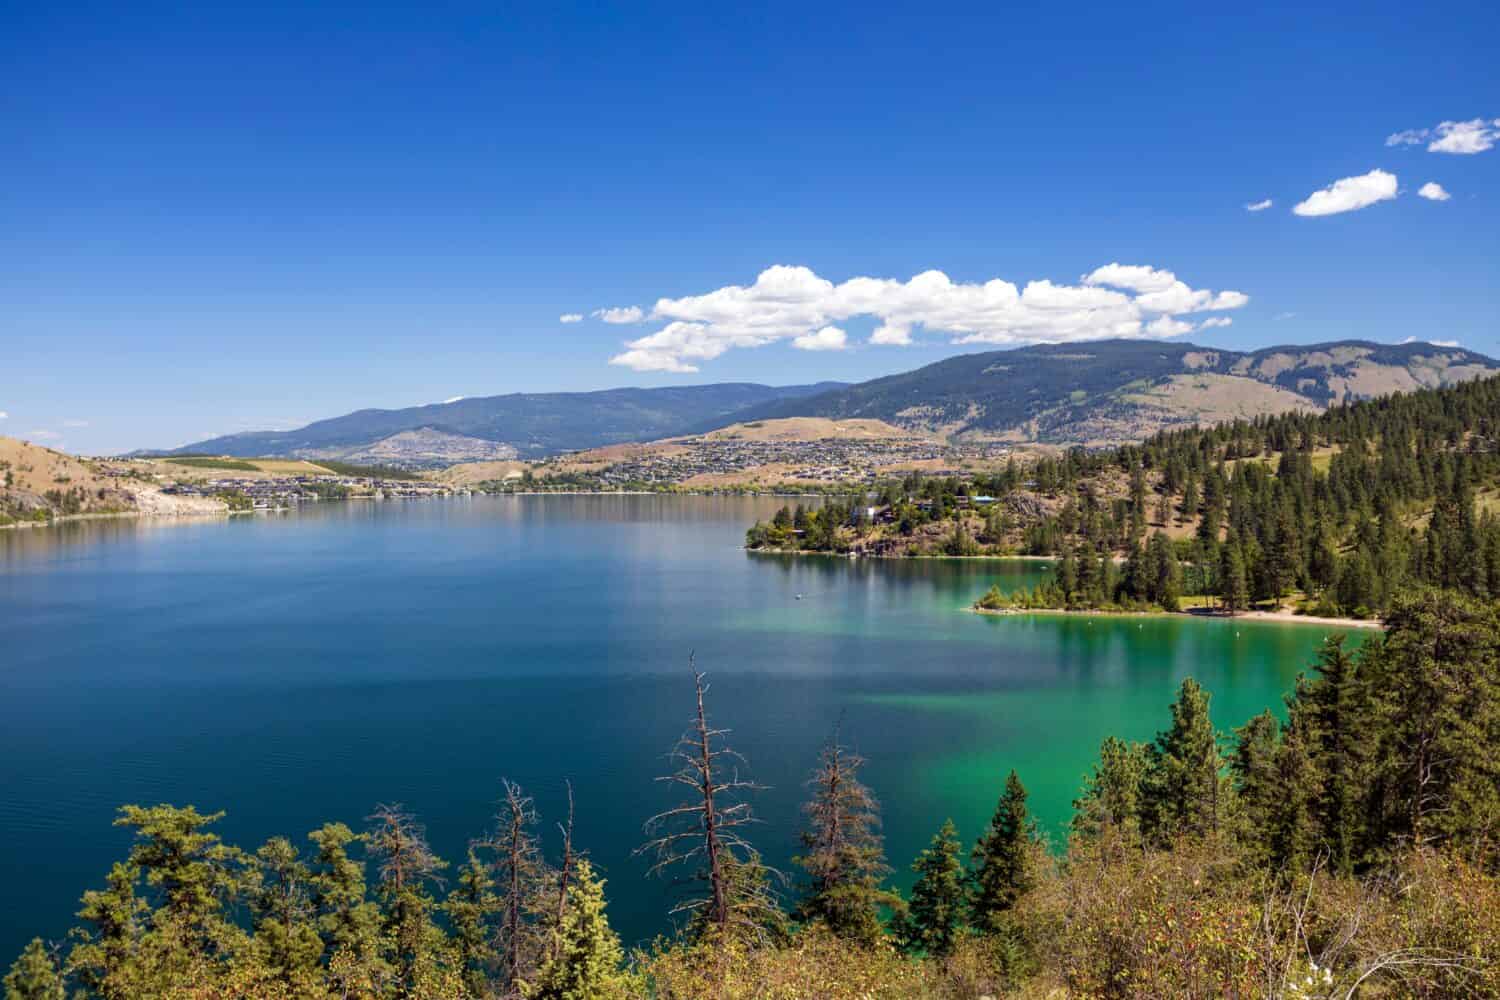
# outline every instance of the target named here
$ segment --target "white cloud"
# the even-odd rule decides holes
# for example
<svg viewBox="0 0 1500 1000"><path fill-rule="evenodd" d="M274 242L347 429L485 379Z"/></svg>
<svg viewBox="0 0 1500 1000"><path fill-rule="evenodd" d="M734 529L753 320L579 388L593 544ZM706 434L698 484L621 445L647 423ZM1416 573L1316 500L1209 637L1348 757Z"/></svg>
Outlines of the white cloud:
<svg viewBox="0 0 1500 1000"><path fill-rule="evenodd" d="M639 322L646 318L643 310L637 306L596 309L591 315L609 324L630 324Z"/></svg>
<svg viewBox="0 0 1500 1000"><path fill-rule="evenodd" d="M1424 199L1435 201L1445 201L1450 200L1451 196L1441 185L1435 182L1427 182L1420 187L1417 194Z"/></svg>
<svg viewBox="0 0 1500 1000"><path fill-rule="evenodd" d="M751 286L727 286L701 295L658 300L648 318L666 323L660 330L630 342L610 363L644 371L693 372L699 364L736 348L754 348L789 340L801 348L831 349L848 341L838 323L856 317L873 317L877 322L870 344L910 345L918 331L946 334L956 344L1060 343L1108 337L1169 337L1193 328L1189 323L1164 321L1184 314L1235 309L1249 301L1242 292L1193 290L1169 271L1144 266L1113 263L1095 270L1075 286L1037 279L1021 287L997 277L981 283L954 282L941 271L929 270L904 281L860 276L835 284L805 267L778 265L765 269Z"/></svg>
<svg viewBox="0 0 1500 1000"><path fill-rule="evenodd" d="M54 431L43 429L36 429L27 432L26 437L31 439L49 441L55 441L61 439L62 435Z"/></svg>
<svg viewBox="0 0 1500 1000"><path fill-rule="evenodd" d="M0 411L0 420L8 419L8 413L4 411Z"/></svg>
<svg viewBox="0 0 1500 1000"><path fill-rule="evenodd" d="M1260 201L1246 204L1245 209L1250 212L1258 212L1263 211L1272 207L1273 203L1272 199L1267 198Z"/></svg>
<svg viewBox="0 0 1500 1000"><path fill-rule="evenodd" d="M1412 336L1408 336L1399 343L1403 345L1417 343L1424 343L1439 347L1452 348L1459 348L1461 343L1457 340L1426 340Z"/></svg>
<svg viewBox="0 0 1500 1000"><path fill-rule="evenodd" d="M1287 311L1276 314L1272 318L1272 320L1278 322L1289 320L1295 318L1298 314L1292 311Z"/></svg>
<svg viewBox="0 0 1500 1000"><path fill-rule="evenodd" d="M793 339L792 346L799 349L810 351L832 351L843 350L847 345L847 334L843 329L830 325L822 328L813 333L801 335Z"/></svg>
<svg viewBox="0 0 1500 1000"><path fill-rule="evenodd" d="M1216 328L1222 328L1231 326L1233 322L1232 318L1228 317L1210 317L1199 324L1198 329L1202 330Z"/></svg>
<svg viewBox="0 0 1500 1000"><path fill-rule="evenodd" d="M1464 121L1444 121L1434 128L1410 129L1393 134L1386 139L1386 146L1416 145L1427 142L1427 151L1452 154L1475 154L1492 149L1500 138L1500 118L1490 120L1477 118Z"/></svg>
<svg viewBox="0 0 1500 1000"><path fill-rule="evenodd" d="M583 314L579 313L564 313L559 316L559 322L563 324L572 324L581 322L584 318Z"/></svg>
<svg viewBox="0 0 1500 1000"><path fill-rule="evenodd" d="M1395 175L1379 169L1375 169L1364 175L1340 179L1328 187L1315 192L1294 207L1293 212L1298 216L1313 217L1342 213L1364 208L1382 201L1394 199L1397 195L1398 183Z"/></svg>
<svg viewBox="0 0 1500 1000"><path fill-rule="evenodd" d="M468 397L462 395L458 395L456 396L450 397L441 401L441 405L445 405L455 403Z"/></svg>

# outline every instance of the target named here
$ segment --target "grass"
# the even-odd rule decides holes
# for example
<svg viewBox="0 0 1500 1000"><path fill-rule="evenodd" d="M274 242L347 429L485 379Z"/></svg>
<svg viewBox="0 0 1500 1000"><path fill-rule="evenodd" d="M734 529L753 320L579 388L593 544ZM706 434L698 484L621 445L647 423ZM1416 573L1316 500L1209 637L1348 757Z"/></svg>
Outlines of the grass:
<svg viewBox="0 0 1500 1000"><path fill-rule="evenodd" d="M179 457L175 456L168 459L172 464L193 468L256 472L261 471L256 465L244 460L224 458L191 456L187 457Z"/></svg>
<svg viewBox="0 0 1500 1000"><path fill-rule="evenodd" d="M422 479L420 475L401 469L387 466L354 464L333 460L319 460L318 466L336 474L346 476L414 481Z"/></svg>

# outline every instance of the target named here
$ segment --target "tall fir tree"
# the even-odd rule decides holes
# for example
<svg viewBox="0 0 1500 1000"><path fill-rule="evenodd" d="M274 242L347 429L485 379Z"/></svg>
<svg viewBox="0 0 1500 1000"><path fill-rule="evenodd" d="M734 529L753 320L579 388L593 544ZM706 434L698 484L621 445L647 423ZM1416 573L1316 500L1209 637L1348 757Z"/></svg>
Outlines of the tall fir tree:
<svg viewBox="0 0 1500 1000"><path fill-rule="evenodd" d="M912 870L917 876L910 895L908 910L900 922L898 936L904 948L911 953L944 957L951 952L965 922L967 909L966 877L960 857L961 848L956 828L949 818L913 863Z"/></svg>
<svg viewBox="0 0 1500 1000"><path fill-rule="evenodd" d="M968 917L973 927L986 932L998 931L1006 916L1021 896L1031 889L1035 880L1033 852L1037 837L1036 825L1026 809L1027 792L1013 769L1008 776L989 826L977 841L971 855L972 891Z"/></svg>
<svg viewBox="0 0 1500 1000"><path fill-rule="evenodd" d="M1221 759L1209 710L1209 695L1191 677L1183 680L1177 700L1171 705L1172 727L1160 733L1148 752L1148 766L1143 785L1142 817L1146 835L1156 843L1167 843L1176 836L1204 837L1219 833L1228 798L1220 773Z"/></svg>

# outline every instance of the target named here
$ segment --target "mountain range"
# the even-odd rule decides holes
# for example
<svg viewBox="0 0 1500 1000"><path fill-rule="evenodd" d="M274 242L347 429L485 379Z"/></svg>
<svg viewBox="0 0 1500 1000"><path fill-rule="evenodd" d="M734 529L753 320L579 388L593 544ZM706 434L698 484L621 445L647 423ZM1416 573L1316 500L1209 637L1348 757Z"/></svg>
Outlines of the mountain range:
<svg viewBox="0 0 1500 1000"><path fill-rule="evenodd" d="M1500 362L1462 348L1417 342L1391 346L1355 340L1241 352L1154 341L1112 340L985 352L954 357L904 373L852 385L832 382L780 387L743 383L572 393L517 393L393 410L366 409L290 431L244 433L197 442L174 452L319 458L420 467L499 459L533 459L575 450L703 433L731 424L795 417L881 420L901 428L948 439L1101 445L1141 439L1163 428L1299 410L1318 411L1338 402L1449 384L1500 372Z"/></svg>
<svg viewBox="0 0 1500 1000"><path fill-rule="evenodd" d="M197 442L166 454L205 453L247 457L286 456L417 466L469 461L543 457L563 452L675 436L703 423L731 424L731 415L753 406L845 388L844 383L822 382L817 384L775 387L751 383L730 383L664 388L623 388L592 392L524 393L469 398L402 409L364 409L288 431L246 432Z"/></svg>

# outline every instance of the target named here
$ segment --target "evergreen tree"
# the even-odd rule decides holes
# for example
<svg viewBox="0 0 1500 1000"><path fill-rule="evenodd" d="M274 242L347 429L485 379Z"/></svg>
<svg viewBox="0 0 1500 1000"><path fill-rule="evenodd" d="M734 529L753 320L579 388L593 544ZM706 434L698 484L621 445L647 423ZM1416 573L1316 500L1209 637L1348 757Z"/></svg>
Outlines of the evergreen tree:
<svg viewBox="0 0 1500 1000"><path fill-rule="evenodd" d="M1232 538L1222 547L1219 574L1219 593L1224 609L1232 614L1247 610L1250 604L1250 596L1242 548L1236 539Z"/></svg>
<svg viewBox="0 0 1500 1000"><path fill-rule="evenodd" d="M1363 687L1357 672L1357 662L1346 647L1346 636L1334 635L1325 640L1319 650L1313 680L1299 674L1292 697L1288 700L1289 732L1300 734L1313 765L1309 779L1316 817L1317 837L1328 854L1331 868L1347 874L1353 871L1362 824L1361 811L1367 792L1367 743L1373 734Z"/></svg>
<svg viewBox="0 0 1500 1000"><path fill-rule="evenodd" d="M107 1000L129 1000L123 980L127 966L136 952L139 936L149 906L135 894L141 871L135 864L116 862L107 877L107 889L85 891L78 916L86 926L75 932L79 940L68 956L68 967L88 991Z"/></svg>
<svg viewBox="0 0 1500 1000"><path fill-rule="evenodd" d="M310 896L310 873L292 843L283 836L269 841L256 852L258 878L250 897L250 910L261 961L274 976L291 991L306 990L314 980L323 944L313 917Z"/></svg>
<svg viewBox="0 0 1500 1000"><path fill-rule="evenodd" d="M1013 769L1009 774L988 829L979 837L971 857L973 891L969 911L970 923L979 930L992 932L999 929L1004 917L1034 884L1032 851L1037 838L1035 826L1027 811L1027 792Z"/></svg>
<svg viewBox="0 0 1500 1000"><path fill-rule="evenodd" d="M949 818L913 863L912 870L918 877L912 888L908 911L900 922L899 937L904 948L911 953L941 956L951 953L965 919L967 900L964 871L960 858L961 849L956 829Z"/></svg>
<svg viewBox="0 0 1500 1000"><path fill-rule="evenodd" d="M1202 837L1218 833L1227 801L1220 774L1221 761L1215 732L1209 714L1209 695L1190 677L1181 684L1178 697L1171 707L1172 727L1160 733L1148 752L1148 766L1143 786L1142 811L1146 835L1157 843L1166 843L1178 835Z"/></svg>
<svg viewBox="0 0 1500 1000"><path fill-rule="evenodd" d="M380 914L378 906L368 899L364 864L349 855L349 846L364 841L343 823L329 823L308 835L316 848L310 872L311 902L326 956L347 975L362 981L381 979L387 970L380 949Z"/></svg>
<svg viewBox="0 0 1500 1000"><path fill-rule="evenodd" d="M1111 735L1102 742L1098 764L1085 780L1081 795L1073 804L1075 812L1071 825L1074 835L1086 840L1119 839L1127 843L1135 842L1141 831L1142 788L1148 768L1149 755L1145 745L1125 742Z"/></svg>
<svg viewBox="0 0 1500 1000"><path fill-rule="evenodd" d="M41 940L37 937L27 945L4 978L5 1000L65 1000L65 986L57 962Z"/></svg>
<svg viewBox="0 0 1500 1000"><path fill-rule="evenodd" d="M459 869L456 884L444 904L451 928L460 973L470 992L477 997L483 995L488 986L490 974L500 966L500 955L494 944L495 936L494 921L500 905L490 867L479 855L476 844L470 844L466 861Z"/></svg>
<svg viewBox="0 0 1500 1000"><path fill-rule="evenodd" d="M1493 751L1500 742L1500 606L1447 592L1427 591L1398 600L1386 618L1386 641L1366 647L1360 669L1370 671L1378 736L1372 823L1376 848L1402 841L1418 845L1479 841L1500 829L1500 756Z"/></svg>
<svg viewBox="0 0 1500 1000"><path fill-rule="evenodd" d="M627 978L621 971L623 955L619 939L610 926L605 911L604 880L596 876L587 858L579 858L570 881L568 906L561 924L555 931L558 940L550 958L543 964L534 982L527 984L524 993L528 1000L620 1000L629 995Z"/></svg>

